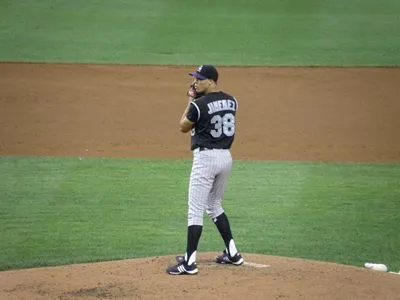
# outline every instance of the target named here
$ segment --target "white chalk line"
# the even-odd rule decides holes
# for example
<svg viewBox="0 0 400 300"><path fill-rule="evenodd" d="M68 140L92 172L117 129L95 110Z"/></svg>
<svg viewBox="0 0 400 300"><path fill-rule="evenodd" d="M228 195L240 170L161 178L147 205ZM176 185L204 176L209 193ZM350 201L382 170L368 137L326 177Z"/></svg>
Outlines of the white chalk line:
<svg viewBox="0 0 400 300"><path fill-rule="evenodd" d="M269 265L261 264L252 262L248 262L246 261L242 264L245 266L257 268L266 268L271 266Z"/></svg>
<svg viewBox="0 0 400 300"><path fill-rule="evenodd" d="M242 266L246 267L255 268L263 268L272 267L269 265L252 262L244 261L246 262L243 262ZM203 262L203 264L208 266L209 267L216 267L225 266L225 264L220 264L213 262L206 261L208 262ZM226 264L226 266L227 266L238 267L231 264Z"/></svg>

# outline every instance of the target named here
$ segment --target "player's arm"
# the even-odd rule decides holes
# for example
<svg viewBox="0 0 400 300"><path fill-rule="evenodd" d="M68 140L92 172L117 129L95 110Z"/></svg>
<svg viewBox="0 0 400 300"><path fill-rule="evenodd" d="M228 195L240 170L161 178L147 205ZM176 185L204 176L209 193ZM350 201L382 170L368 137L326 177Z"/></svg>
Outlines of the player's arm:
<svg viewBox="0 0 400 300"><path fill-rule="evenodd" d="M182 115L180 122L180 131L183 133L189 132L193 127L196 121L198 120L199 116L198 109L197 105L192 102L193 98L189 98L189 102L183 114Z"/></svg>
<svg viewBox="0 0 400 300"><path fill-rule="evenodd" d="M188 119L187 120L187 115L190 107L190 103L189 103L186 108L181 118L180 123L180 131L183 133L185 133L191 130L194 124L194 122L193 122Z"/></svg>

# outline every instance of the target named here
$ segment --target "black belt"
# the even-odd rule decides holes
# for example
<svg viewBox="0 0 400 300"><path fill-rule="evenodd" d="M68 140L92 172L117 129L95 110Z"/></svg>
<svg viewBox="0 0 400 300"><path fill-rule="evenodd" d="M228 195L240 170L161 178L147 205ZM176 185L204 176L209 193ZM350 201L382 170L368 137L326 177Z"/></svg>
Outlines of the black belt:
<svg viewBox="0 0 400 300"><path fill-rule="evenodd" d="M199 146L199 151L212 150L212 148L209 148L201 146L200 148Z"/></svg>
<svg viewBox="0 0 400 300"><path fill-rule="evenodd" d="M226 148L210 148L202 146L200 146L201 147L198 147L200 153L200 151L213 150L215 149L224 150L224 149L227 150Z"/></svg>

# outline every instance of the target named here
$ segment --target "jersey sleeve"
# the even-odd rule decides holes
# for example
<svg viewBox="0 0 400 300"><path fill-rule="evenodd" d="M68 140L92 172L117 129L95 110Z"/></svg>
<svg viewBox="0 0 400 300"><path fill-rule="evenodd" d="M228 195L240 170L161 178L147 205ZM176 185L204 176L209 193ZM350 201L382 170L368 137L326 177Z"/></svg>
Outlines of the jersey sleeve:
<svg viewBox="0 0 400 300"><path fill-rule="evenodd" d="M191 102L189 108L188 112L186 116L186 118L192 122L197 122L199 120L200 116L199 109L197 105L193 102Z"/></svg>
<svg viewBox="0 0 400 300"><path fill-rule="evenodd" d="M236 98L234 96L233 98L236 104L236 112L238 108L238 104L239 104Z"/></svg>

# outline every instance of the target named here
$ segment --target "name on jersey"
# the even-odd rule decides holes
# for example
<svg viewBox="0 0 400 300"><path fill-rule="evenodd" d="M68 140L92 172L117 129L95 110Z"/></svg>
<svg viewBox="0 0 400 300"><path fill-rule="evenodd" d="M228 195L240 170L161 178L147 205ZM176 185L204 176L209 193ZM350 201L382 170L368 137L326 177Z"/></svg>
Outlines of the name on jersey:
<svg viewBox="0 0 400 300"><path fill-rule="evenodd" d="M209 108L208 113L210 115L217 112L226 110L235 111L236 109L235 105L235 101L230 99L222 99L224 100L219 100L211 102L207 104L208 108Z"/></svg>

